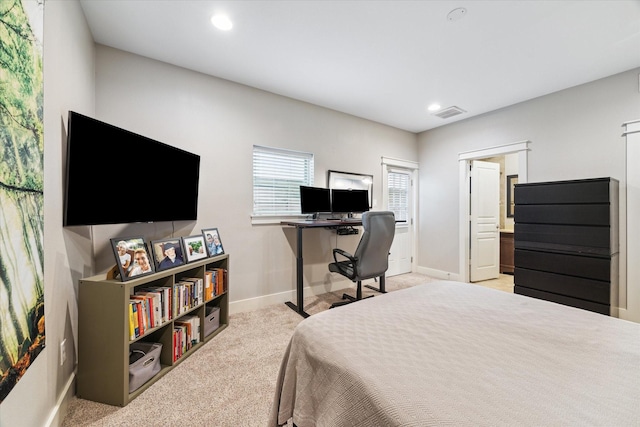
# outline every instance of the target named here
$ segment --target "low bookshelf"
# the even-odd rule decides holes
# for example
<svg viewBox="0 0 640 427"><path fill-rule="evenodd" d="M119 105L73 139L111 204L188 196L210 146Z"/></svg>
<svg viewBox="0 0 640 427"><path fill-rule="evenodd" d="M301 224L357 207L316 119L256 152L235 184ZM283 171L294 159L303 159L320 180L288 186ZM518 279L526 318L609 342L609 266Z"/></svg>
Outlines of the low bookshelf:
<svg viewBox="0 0 640 427"><path fill-rule="evenodd" d="M229 321L228 275L229 255L224 254L130 280L125 282L106 278L106 274L80 279L79 284L77 397L116 406L125 406L171 370L226 328ZM168 321L163 316L159 326L149 325L139 336L131 333L129 308L132 295L151 289L173 288L185 279L203 279L203 295L181 312L173 306ZM129 393L129 361L130 345L137 342L156 342L162 344L159 372L138 389ZM196 341L176 359L174 345L174 331L186 318L194 316L199 319L200 326ZM219 290L208 294L204 289L210 271L218 271L225 280ZM219 307L219 327L205 337L205 322L211 307Z"/></svg>

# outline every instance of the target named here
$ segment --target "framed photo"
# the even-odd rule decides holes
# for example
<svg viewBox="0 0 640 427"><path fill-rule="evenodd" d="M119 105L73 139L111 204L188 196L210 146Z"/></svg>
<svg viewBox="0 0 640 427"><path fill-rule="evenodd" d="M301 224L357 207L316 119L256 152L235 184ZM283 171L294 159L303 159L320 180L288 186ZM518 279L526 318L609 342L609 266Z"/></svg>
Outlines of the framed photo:
<svg viewBox="0 0 640 427"><path fill-rule="evenodd" d="M146 243L143 237L132 237L122 238L110 238L120 276L121 281L126 281L136 277L154 273L154 265L148 251Z"/></svg>
<svg viewBox="0 0 640 427"><path fill-rule="evenodd" d="M208 229L202 229L202 232L205 239L207 252L208 256L210 257L223 254L225 253L221 240L220 235L217 228L212 228Z"/></svg>
<svg viewBox="0 0 640 427"><path fill-rule="evenodd" d="M169 238L167 239L151 241L156 271L160 271L179 266L185 264L181 240L180 238Z"/></svg>
<svg viewBox="0 0 640 427"><path fill-rule="evenodd" d="M332 170L328 170L328 189L343 189L366 190L368 191L369 203L369 208L372 208L372 191L373 175L361 174L349 172L344 172Z"/></svg>
<svg viewBox="0 0 640 427"><path fill-rule="evenodd" d="M185 253L186 261L191 262L205 258L208 256L207 254L205 242L203 235L193 235L195 236L183 237L182 239Z"/></svg>

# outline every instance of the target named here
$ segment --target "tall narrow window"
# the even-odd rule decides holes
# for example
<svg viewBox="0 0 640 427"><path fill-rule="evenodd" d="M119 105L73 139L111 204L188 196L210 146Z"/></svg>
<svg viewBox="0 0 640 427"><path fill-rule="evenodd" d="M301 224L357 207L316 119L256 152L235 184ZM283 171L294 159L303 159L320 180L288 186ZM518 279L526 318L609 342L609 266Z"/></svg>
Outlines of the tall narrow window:
<svg viewBox="0 0 640 427"><path fill-rule="evenodd" d="M402 173L390 171L388 173L388 184L389 200L388 209L394 212L396 220L402 220L407 221L409 217L409 201L410 179L409 175L406 173Z"/></svg>
<svg viewBox="0 0 640 427"><path fill-rule="evenodd" d="M314 178L314 154L260 146L253 146L253 215L258 216L299 215L301 213L299 188L301 185L312 186Z"/></svg>

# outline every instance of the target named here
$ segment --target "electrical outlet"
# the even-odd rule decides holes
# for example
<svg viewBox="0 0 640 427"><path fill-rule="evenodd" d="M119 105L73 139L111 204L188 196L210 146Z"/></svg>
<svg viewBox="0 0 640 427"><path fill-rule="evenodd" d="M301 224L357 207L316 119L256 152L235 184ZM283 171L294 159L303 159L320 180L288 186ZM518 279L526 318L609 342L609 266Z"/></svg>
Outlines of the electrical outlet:
<svg viewBox="0 0 640 427"><path fill-rule="evenodd" d="M66 361L66 339L63 339L60 344L60 365L63 366Z"/></svg>

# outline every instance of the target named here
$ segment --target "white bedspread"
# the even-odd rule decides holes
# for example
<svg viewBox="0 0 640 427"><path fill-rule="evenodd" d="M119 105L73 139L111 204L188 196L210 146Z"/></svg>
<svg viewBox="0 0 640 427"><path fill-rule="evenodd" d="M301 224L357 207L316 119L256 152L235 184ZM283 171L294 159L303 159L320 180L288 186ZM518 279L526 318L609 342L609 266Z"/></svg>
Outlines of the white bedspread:
<svg viewBox="0 0 640 427"><path fill-rule="evenodd" d="M585 426L640 426L640 324L518 295L458 282L440 281L390 293L317 314L302 321L296 329L283 359L269 426L283 425L291 418L298 427L319 426Z"/></svg>

